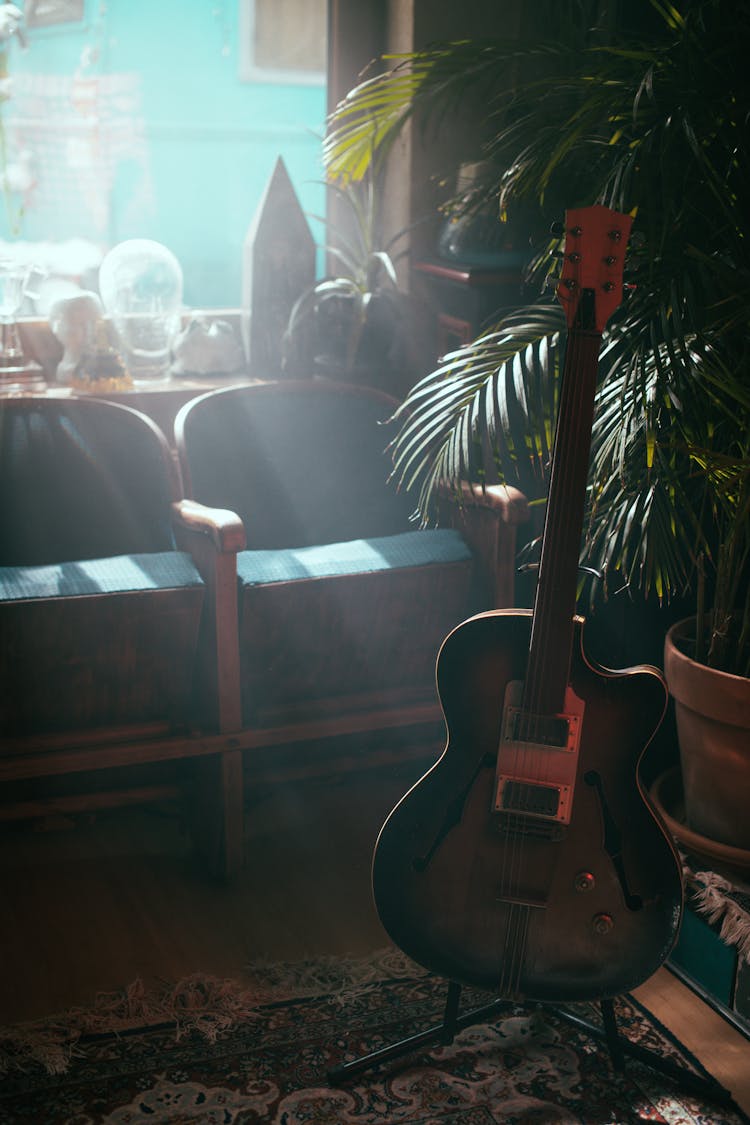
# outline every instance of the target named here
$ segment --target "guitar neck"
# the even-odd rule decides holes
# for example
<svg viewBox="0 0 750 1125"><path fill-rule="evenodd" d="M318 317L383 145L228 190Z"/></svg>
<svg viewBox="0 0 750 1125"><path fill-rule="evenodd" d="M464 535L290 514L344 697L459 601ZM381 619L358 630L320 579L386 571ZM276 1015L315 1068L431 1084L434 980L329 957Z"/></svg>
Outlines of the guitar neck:
<svg viewBox="0 0 750 1125"><path fill-rule="evenodd" d="M563 711L569 675L578 582L578 567L585 507L599 350L604 325L621 300L623 260L632 219L599 205L566 213L566 240L563 275L557 292L566 314L568 336L534 609L523 704L525 710L541 714L555 714Z"/></svg>
<svg viewBox="0 0 750 1125"><path fill-rule="evenodd" d="M600 333L574 330L569 336L562 382L561 396L536 593L525 692L527 704L539 713L552 714L562 712L568 680L578 582L578 564L583 525L590 450Z"/></svg>

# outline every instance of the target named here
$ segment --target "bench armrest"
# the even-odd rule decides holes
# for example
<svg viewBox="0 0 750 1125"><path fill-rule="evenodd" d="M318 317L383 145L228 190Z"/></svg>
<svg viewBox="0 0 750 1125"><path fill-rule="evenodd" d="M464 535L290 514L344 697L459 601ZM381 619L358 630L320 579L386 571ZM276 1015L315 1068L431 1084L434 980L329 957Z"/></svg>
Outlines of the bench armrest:
<svg viewBox="0 0 750 1125"><path fill-rule="evenodd" d="M439 487L439 494L442 500L447 500L462 508L478 507L492 510L504 522L515 525L525 522L529 519L528 503L524 494L515 487L501 484L484 486L474 483L462 482L458 487L444 484Z"/></svg>
<svg viewBox="0 0 750 1125"><path fill-rule="evenodd" d="M439 509L441 522L460 530L474 554L477 579L477 596L481 609L511 607L515 605L515 587L517 526L531 518L525 495L513 486L497 485L484 486L462 482L460 486L441 485Z"/></svg>
<svg viewBox="0 0 750 1125"><path fill-rule="evenodd" d="M236 514L224 509L210 508L192 500L184 499L172 504L172 520L176 543L179 549L189 552L205 584L206 592L201 632L199 689L203 693L204 706L209 722L221 733L235 732L241 728L241 709L240 698L237 583L237 552L245 548L245 534L242 522Z"/></svg>
<svg viewBox="0 0 750 1125"><path fill-rule="evenodd" d="M173 523L176 535L186 542L186 550L189 536L195 534L208 536L216 550L222 553L236 553L246 547L245 532L242 522L236 514L228 510L209 507L189 499L183 499L172 504Z"/></svg>

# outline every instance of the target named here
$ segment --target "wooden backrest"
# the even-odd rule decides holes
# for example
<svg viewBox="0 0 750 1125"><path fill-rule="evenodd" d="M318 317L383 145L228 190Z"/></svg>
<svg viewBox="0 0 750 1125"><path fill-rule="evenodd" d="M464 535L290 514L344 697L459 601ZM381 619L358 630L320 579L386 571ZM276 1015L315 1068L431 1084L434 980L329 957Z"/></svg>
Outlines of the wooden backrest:
<svg viewBox="0 0 750 1125"><path fill-rule="evenodd" d="M414 500L397 492L389 482L390 461L386 449L392 430L385 424L398 404L392 397L370 388L315 379L250 385L211 392L185 405L176 418L175 433L187 495L205 504L231 509L243 519L249 549L297 547L394 534L408 529Z"/></svg>
<svg viewBox="0 0 750 1125"><path fill-rule="evenodd" d="M0 565L39 565L172 549L174 544L170 527L170 503L181 491L164 435L148 418L130 408L94 399L27 397L0 399Z"/></svg>

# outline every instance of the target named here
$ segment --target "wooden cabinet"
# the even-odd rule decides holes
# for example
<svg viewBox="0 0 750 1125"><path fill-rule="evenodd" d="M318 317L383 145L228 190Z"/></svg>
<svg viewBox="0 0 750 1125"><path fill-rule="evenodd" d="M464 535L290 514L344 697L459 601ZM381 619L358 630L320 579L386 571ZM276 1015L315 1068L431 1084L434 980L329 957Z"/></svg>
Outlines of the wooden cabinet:
<svg viewBox="0 0 750 1125"><path fill-rule="evenodd" d="M513 262L507 268L498 266L480 267L434 259L417 262L414 267L417 278L415 284L426 307L430 323L429 333L433 349L432 362L436 363L448 352L474 340L498 310L515 307L520 304L523 296L522 268Z"/></svg>

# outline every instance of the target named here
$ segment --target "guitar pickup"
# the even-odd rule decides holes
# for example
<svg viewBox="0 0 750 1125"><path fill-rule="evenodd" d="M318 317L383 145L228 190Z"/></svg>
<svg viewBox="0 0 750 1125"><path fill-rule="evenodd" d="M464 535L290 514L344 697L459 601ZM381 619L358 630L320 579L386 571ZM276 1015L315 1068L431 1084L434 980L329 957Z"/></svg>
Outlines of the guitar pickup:
<svg viewBox="0 0 750 1125"><path fill-rule="evenodd" d="M567 825L570 821L573 784L542 784L502 774L498 775L495 793L494 811L499 813L514 814L520 818L528 817L561 823Z"/></svg>
<svg viewBox="0 0 750 1125"><path fill-rule="evenodd" d="M557 748L573 752L577 746L578 716L573 714L542 715L528 712L516 706L505 706L502 741L508 743L545 748Z"/></svg>
<svg viewBox="0 0 750 1125"><path fill-rule="evenodd" d="M559 714L547 715L533 714L516 705L520 687L518 682L508 685L497 764L492 812L516 818L521 824L525 819L568 825L571 818L580 736L582 705Z"/></svg>
<svg viewBox="0 0 750 1125"><path fill-rule="evenodd" d="M560 787L536 784L504 778L501 790L501 801L502 811L528 813L540 816L556 817L560 809L561 793Z"/></svg>

